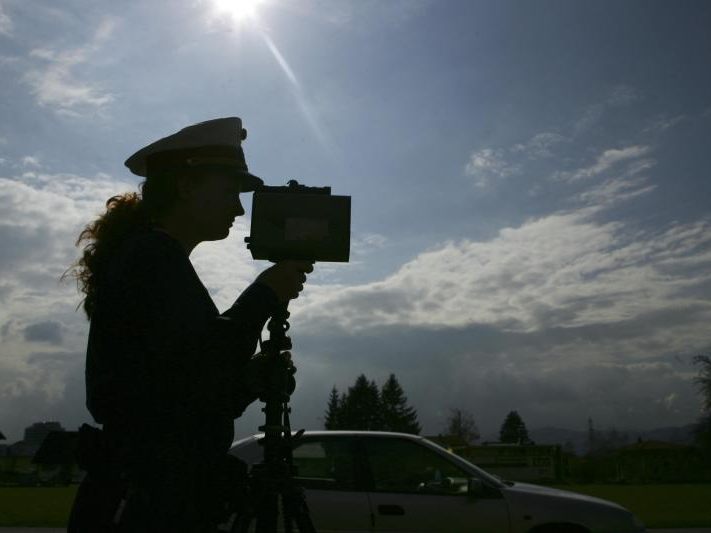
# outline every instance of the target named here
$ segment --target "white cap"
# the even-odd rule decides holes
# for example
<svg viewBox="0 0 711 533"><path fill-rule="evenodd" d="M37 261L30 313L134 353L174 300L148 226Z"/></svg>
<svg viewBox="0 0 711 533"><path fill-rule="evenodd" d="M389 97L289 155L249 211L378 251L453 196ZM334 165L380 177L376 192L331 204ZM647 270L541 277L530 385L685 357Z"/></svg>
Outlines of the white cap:
<svg viewBox="0 0 711 533"><path fill-rule="evenodd" d="M246 137L246 131L242 126L242 120L237 117L227 117L207 121L188 126L173 134L152 143L136 152L125 161L125 165L136 175L143 176L160 172L184 170L196 171L216 169L220 171L233 173L242 183L242 190L250 191L264 184L261 179L249 173L241 143Z"/></svg>

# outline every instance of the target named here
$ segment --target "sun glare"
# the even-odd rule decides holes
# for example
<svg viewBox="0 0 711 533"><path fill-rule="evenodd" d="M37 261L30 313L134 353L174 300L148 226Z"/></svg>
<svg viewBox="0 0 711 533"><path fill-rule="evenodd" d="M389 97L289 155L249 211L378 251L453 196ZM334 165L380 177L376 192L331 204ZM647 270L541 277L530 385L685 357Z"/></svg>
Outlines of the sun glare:
<svg viewBox="0 0 711 533"><path fill-rule="evenodd" d="M264 0L213 0L215 8L219 11L229 15L236 21L241 21L253 18L256 16L258 6L264 2Z"/></svg>

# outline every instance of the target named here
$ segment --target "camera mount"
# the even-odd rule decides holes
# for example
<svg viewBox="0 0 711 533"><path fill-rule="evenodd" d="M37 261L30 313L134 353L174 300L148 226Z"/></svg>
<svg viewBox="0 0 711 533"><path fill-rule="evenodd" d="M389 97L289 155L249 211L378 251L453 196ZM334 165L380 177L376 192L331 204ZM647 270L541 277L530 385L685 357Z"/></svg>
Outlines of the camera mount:
<svg viewBox="0 0 711 533"><path fill-rule="evenodd" d="M251 523L256 520L256 533L276 533L279 514L280 500L285 533L292 533L294 524L300 533L316 533L310 517L303 490L294 480L297 470L293 463L293 449L302 434L302 430L292 437L289 418L290 409L288 402L293 389L293 376L295 369L290 359L291 339L285 334L289 329L287 305L283 305L272 317L267 327L271 337L261 345L267 360L266 388L259 399L264 402L265 424L258 429L265 434L260 443L264 450L262 462L253 467L250 475L249 502L240 506L230 529L231 533L246 533Z"/></svg>

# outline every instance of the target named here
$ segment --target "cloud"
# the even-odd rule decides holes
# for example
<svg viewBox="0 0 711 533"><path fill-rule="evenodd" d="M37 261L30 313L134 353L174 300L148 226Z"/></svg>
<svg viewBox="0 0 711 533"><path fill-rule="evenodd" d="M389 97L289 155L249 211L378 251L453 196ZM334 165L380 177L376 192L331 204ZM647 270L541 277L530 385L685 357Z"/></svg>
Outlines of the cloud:
<svg viewBox="0 0 711 533"><path fill-rule="evenodd" d="M432 328L400 325L380 326L357 331L324 328L316 335L297 325L291 330L295 342L294 359L298 368L293 427L320 427L316 417L322 413L332 384L343 392L361 372L380 383L392 372L396 374L428 435L440 431L449 407L460 407L472 411L481 429L487 434L497 430L508 410L518 409L530 427L550 425L582 428L590 415L602 426L637 428L677 425L683 420L691 420L698 414L698 401L688 373L688 363L676 363L672 360L624 360L628 350L640 358L649 357L649 347L638 343L638 335L629 335L630 322L625 323L573 328L554 328L533 332L505 332L491 326L476 325ZM641 331L665 326L665 316L644 317L635 325ZM672 392L677 393L674 413L656 401ZM264 416L257 413L244 422L252 431ZM313 399L313 391L322 391L321 397ZM625 354L610 355L621 347Z"/></svg>
<svg viewBox="0 0 711 533"><path fill-rule="evenodd" d="M615 204L623 203L636 197L650 193L658 187L653 184L647 184L646 179L639 177L635 177L634 173L641 171L639 167L634 167L633 172L630 176L625 176L607 180L601 184L586 190L578 195L577 199L584 204L602 207L609 207Z"/></svg>
<svg viewBox="0 0 711 533"><path fill-rule="evenodd" d="M231 306L242 291L255 279L259 272L259 264L251 260L244 243L244 237L250 233L245 219L237 219L227 239L217 242L200 244L192 254L191 259L197 272L219 309L224 310ZM261 265L265 268L271 265Z"/></svg>
<svg viewBox="0 0 711 533"><path fill-rule="evenodd" d="M34 417L79 421L83 408L83 353L85 349L87 326L85 318L76 308L80 298L73 284L58 281L62 274L78 255L74 243L82 227L102 211L107 198L122 191L135 189L135 185L112 180L104 175L86 177L69 174L52 174L39 172L20 178L0 177L0 240L4 249L0 259L0 325L0 348L4 356L0 359L0 419L17 434L27 422L27 412ZM61 345L67 351L59 352L37 351Z"/></svg>
<svg viewBox="0 0 711 533"><path fill-rule="evenodd" d="M607 149L601 153L593 164L586 167L583 167L571 172L567 171L554 173L554 178L568 182L573 182L597 176L610 170L622 162L637 159L649 153L651 147L640 145L636 145L618 149Z"/></svg>
<svg viewBox="0 0 711 533"><path fill-rule="evenodd" d="M90 418L84 406L85 399L84 374L84 354L80 351L73 352L64 351L60 352L31 352L24 360L13 365L4 364L0 376L0 419L3 423L3 429L10 442L21 438L23 429L33 422L40 420L59 420L66 429L77 429L82 422L90 422Z"/></svg>
<svg viewBox="0 0 711 533"><path fill-rule="evenodd" d="M493 240L482 242L466 240L451 242L418 256L385 280L356 287L340 288L332 293L305 295L300 314L308 325L334 321L347 330L362 330L382 324L398 324L427 327L465 326L469 324L488 324L506 331L533 331L551 327L575 327L628 320L642 313L697 304L699 298L688 294L693 287L703 288L706 278L701 265L711 268L711 223L706 221L674 226L662 232L632 233L620 222L597 223L593 217L597 209L587 209L559 213L531 220L516 228L504 228ZM701 309L710 312L711 306L701 303Z"/></svg>
<svg viewBox="0 0 711 533"><path fill-rule="evenodd" d="M13 27L12 21L9 16L5 13L3 4L0 2L0 34L8 37L12 35L12 31Z"/></svg>
<svg viewBox="0 0 711 533"><path fill-rule="evenodd" d="M711 269L711 219L706 218L642 230L610 217L610 208L651 193L655 187L643 175L654 165L645 146L603 151L590 168L591 176L624 164L615 177L589 184L572 199L579 207L529 219L518 226L503 228L492 239L480 240L465 239L443 243L415 257L383 280L355 286L311 286L291 308L300 390L324 390L320 403L306 398L295 403L295 423L313 427L314 419L297 415L322 410L331 384L343 390L366 368L368 377L381 381L395 371L427 432L439 432L449 406L470 409L485 433L494 432L509 409L519 409L530 426L582 427L590 415L600 424L628 428L647 428L693 420L700 411L687 361L691 355L711 348L706 326L711 318L711 284L706 273ZM248 420L257 424L259 414Z"/></svg>
<svg viewBox="0 0 711 533"><path fill-rule="evenodd" d="M513 146L510 151L514 153L522 153L532 159L548 158L554 156L553 148L562 143L566 142L568 139L558 133L550 132L542 132L535 135L525 143L520 143Z"/></svg>
<svg viewBox="0 0 711 533"><path fill-rule="evenodd" d="M576 135L583 134L601 121L606 112L612 109L627 106L639 100L641 97L637 90L632 87L622 85L612 88L602 100L592 104L587 107L580 118L573 123L573 130Z"/></svg>
<svg viewBox="0 0 711 533"><path fill-rule="evenodd" d="M113 181L105 177L87 178L69 174L50 174L41 173L18 179L0 177L0 241L3 245L3 253L0 257L0 274L3 280L3 308L0 312L0 324L11 318L25 326L54 320L55 313L73 311L79 298L69 285L59 285L59 278L78 255L74 243L81 229L102 210L106 199L120 191L136 188L132 185Z"/></svg>
<svg viewBox="0 0 711 533"><path fill-rule="evenodd" d="M661 115L652 120L649 126L648 126L642 131L647 132L663 132L670 129L675 127L681 122L686 119L686 115L682 115L673 116Z"/></svg>
<svg viewBox="0 0 711 533"><path fill-rule="evenodd" d="M619 107L628 105L640 99L640 95L636 89L632 87L624 85L618 85L611 90L604 104L609 107Z"/></svg>
<svg viewBox="0 0 711 533"><path fill-rule="evenodd" d="M22 158L22 162L21 162L23 167L39 168L42 166L41 165L38 158L33 156L26 156Z"/></svg>
<svg viewBox="0 0 711 533"><path fill-rule="evenodd" d="M507 161L505 157L505 152L501 149L484 148L472 153L465 167L465 174L472 177L476 186L482 188L486 187L496 180L504 179L516 174L520 173L520 167Z"/></svg>
<svg viewBox="0 0 711 533"><path fill-rule="evenodd" d="M46 321L37 323L27 326L24 330L24 337L26 341L35 342L43 342L58 345L62 343L62 326L59 322L53 321Z"/></svg>
<svg viewBox="0 0 711 533"><path fill-rule="evenodd" d="M59 114L78 116L88 111L94 111L103 109L114 100L114 96L94 83L78 79L74 71L89 62L99 51L112 34L115 24L114 19L106 18L98 26L91 41L82 47L63 50L48 48L38 48L30 51L30 57L45 65L29 69L24 78L40 106L53 108Z"/></svg>

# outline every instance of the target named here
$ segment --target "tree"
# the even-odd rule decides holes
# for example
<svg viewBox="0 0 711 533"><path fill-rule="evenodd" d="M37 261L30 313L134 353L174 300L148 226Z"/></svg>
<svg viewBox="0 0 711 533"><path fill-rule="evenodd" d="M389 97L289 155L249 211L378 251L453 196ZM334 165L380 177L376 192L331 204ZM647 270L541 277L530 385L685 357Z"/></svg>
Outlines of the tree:
<svg viewBox="0 0 711 533"><path fill-rule="evenodd" d="M711 355L698 355L693 358L693 363L700 366L698 374L694 380L699 387L703 396L704 411L711 412Z"/></svg>
<svg viewBox="0 0 711 533"><path fill-rule="evenodd" d="M525 424L519 414L515 410L508 413L501 427L499 437L500 442L505 443L527 444L531 443Z"/></svg>
<svg viewBox="0 0 711 533"><path fill-rule="evenodd" d="M335 386L333 386L329 399L326 413L325 414L324 427L328 430L333 430L340 429L341 407L341 399Z"/></svg>
<svg viewBox="0 0 711 533"><path fill-rule="evenodd" d="M445 432L446 436L455 436L461 439L468 445L473 445L480 437L480 433L473 417L471 413L454 408L453 407L447 420L447 426Z"/></svg>
<svg viewBox="0 0 711 533"><path fill-rule="evenodd" d="M331 390L324 418L324 425L327 430L384 430L418 434L421 430L415 409L407 405L407 399L395 375L391 374L380 391L375 383L362 374L356 380L346 393L339 395L335 385Z"/></svg>
<svg viewBox="0 0 711 533"><path fill-rule="evenodd" d="M697 375L694 380L698 386L703 397L703 413L695 427L695 437L699 445L707 449L711 449L711 355L696 355L693 360L694 364L699 365L700 368Z"/></svg>
<svg viewBox="0 0 711 533"><path fill-rule="evenodd" d="M349 388L347 393L343 399L341 409L341 417L339 421L339 429L358 430L380 430L382 427L382 423L380 399L380 394L376 383L367 379L365 375L361 374L356 380L353 386Z"/></svg>
<svg viewBox="0 0 711 533"><path fill-rule="evenodd" d="M419 434L421 430L415 409L407 405L407 399L402 388L396 378L394 374L390 374L388 379L383 386L380 393L380 398L382 418L382 428L387 431L392 431L415 434Z"/></svg>
<svg viewBox="0 0 711 533"><path fill-rule="evenodd" d="M587 434L588 448L588 453L592 453L596 451L598 446L598 440L596 431L594 427L593 421L590 416L588 419L588 430Z"/></svg>

